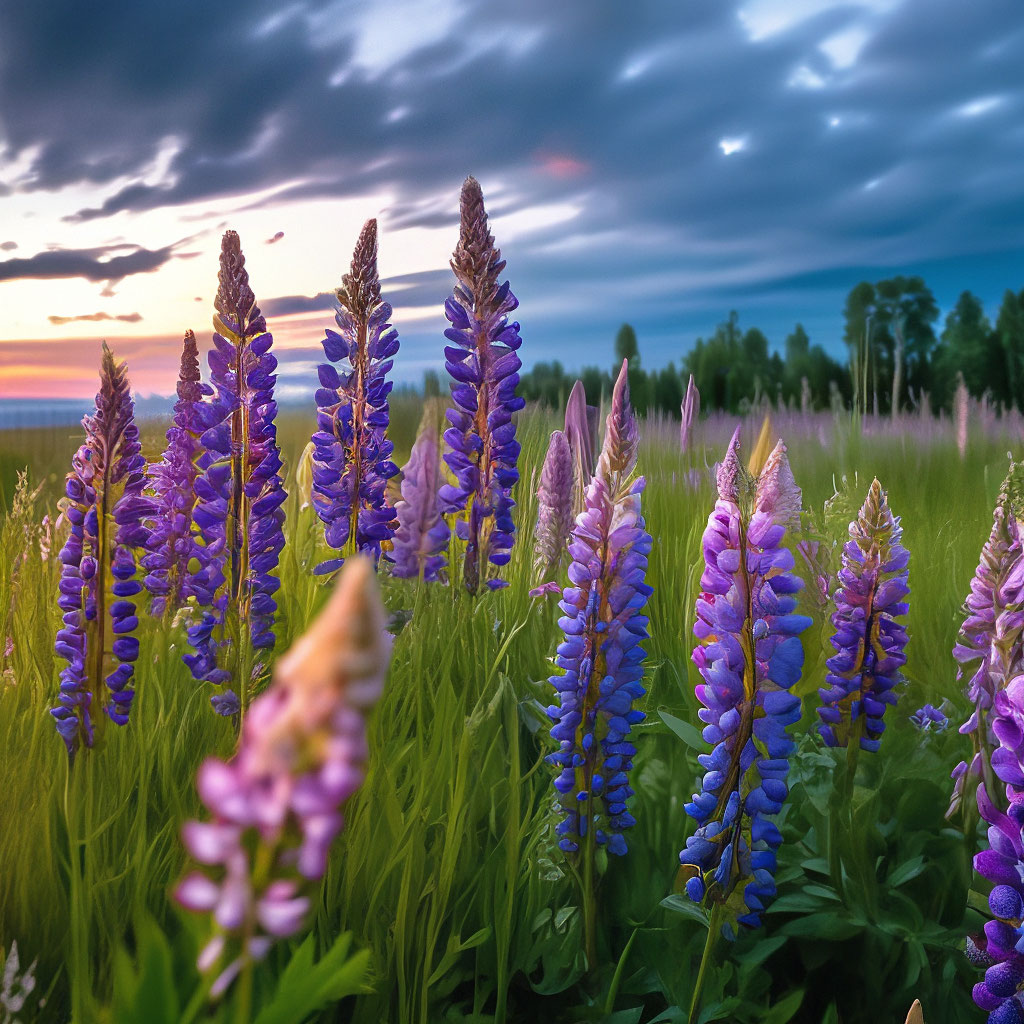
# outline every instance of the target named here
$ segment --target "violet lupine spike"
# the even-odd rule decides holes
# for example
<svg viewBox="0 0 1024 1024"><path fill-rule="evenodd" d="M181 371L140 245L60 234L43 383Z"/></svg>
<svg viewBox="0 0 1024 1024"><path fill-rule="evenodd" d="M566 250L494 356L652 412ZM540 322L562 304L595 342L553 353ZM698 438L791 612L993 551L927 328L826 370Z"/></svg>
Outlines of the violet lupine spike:
<svg viewBox="0 0 1024 1024"><path fill-rule="evenodd" d="M475 594L482 584L493 590L508 584L492 571L508 564L514 540L512 488L519 479L517 464L520 449L511 416L525 404L516 394L521 364L517 351L521 343L518 323L508 318L519 305L507 282L499 285L499 276L506 265L491 236L480 185L469 176L462 187L460 239L450 263L458 281L444 309L451 326L444 335L452 343L445 347L446 368L453 379L445 440L449 449L444 458L456 481L441 488L446 512L457 515L456 536L465 543L462 580L469 594Z"/></svg>
<svg viewBox="0 0 1024 1024"><path fill-rule="evenodd" d="M199 769L196 786L212 820L185 824L182 834L185 848L202 867L185 878L176 889L176 900L191 911L212 914L213 935L198 957L200 970L215 975L210 995L219 997L248 963L263 958L276 940L297 933L305 922L326 868L330 846L343 827L342 805L361 785L367 753L365 715L381 694L392 647L371 560L361 555L348 560L326 608L275 667L272 685L253 702L243 722L238 751L229 762L209 757Z"/></svg>
<svg viewBox="0 0 1024 1024"><path fill-rule="evenodd" d="M573 460L565 433L557 430L552 432L541 474L540 486L538 490L538 511L534 535L535 543L534 569L536 578L542 583L559 574L573 524L572 494L573 490Z"/></svg>
<svg viewBox="0 0 1024 1024"><path fill-rule="evenodd" d="M572 455L573 479L573 516L578 515L584 507L586 491L595 469L596 447L592 432L589 413L594 408L587 405L583 383L577 379L572 389L566 406L564 433Z"/></svg>
<svg viewBox="0 0 1024 1024"><path fill-rule="evenodd" d="M560 703L547 709L560 750L546 759L561 769L555 781L564 818L556 828L562 850L575 855L589 835L612 854L626 854L624 832L635 823L627 808L630 772L635 749L630 739L631 728L646 716L632 705L647 692L642 685L644 650L648 620L641 612L653 589L644 581L652 542L640 510L644 478L634 478L638 434L629 399L625 363L616 385L597 471L588 488L585 508L576 521L570 542L569 586L564 589L560 606L565 615L558 621L566 634L555 659L565 674L550 677Z"/></svg>
<svg viewBox="0 0 1024 1024"><path fill-rule="evenodd" d="M50 711L72 759L81 746L91 747L99 743L104 715L120 726L126 724L135 690L130 686L139 649L136 606L131 599L143 589L136 577L135 548L146 546L149 537L143 522L150 506L142 494L145 478L145 460L141 453L125 362L116 360L104 342L95 412L83 418L86 439L73 458L73 468L66 478L64 510L71 532L59 556L62 563L59 604L63 614L63 625L56 637L56 653L68 663L61 673L59 704Z"/></svg>
<svg viewBox="0 0 1024 1024"><path fill-rule="evenodd" d="M395 505L398 524L389 558L394 564L391 575L401 578L422 578L426 583L442 580L447 562L446 554L450 536L450 529L442 514L439 493L442 479L439 442L434 428L428 425L422 428L413 446L408 463L404 466L401 488L402 500Z"/></svg>
<svg viewBox="0 0 1024 1024"><path fill-rule="evenodd" d="M194 333L190 330L185 333L173 420L166 434L167 443L162 459L148 470L152 509L148 550L140 562L147 571L144 583L152 597L151 612L157 616L178 610L193 593L189 562L200 555L194 535L193 513L196 501L195 485L199 472L198 462L203 451L199 438L203 431L201 402L212 393L210 388L201 383L197 345Z"/></svg>
<svg viewBox="0 0 1024 1024"><path fill-rule="evenodd" d="M327 330L322 343L328 362L319 365L320 388L316 393L318 430L312 437L314 446L313 503L325 527L326 543L340 554L317 565L316 573L329 573L339 568L347 556L357 551L369 555L377 564L383 545L390 541L395 530L394 511L386 502L387 481L399 472L391 459L393 446L387 435L391 381L386 380L399 346L398 334L389 322L393 307L382 299L377 264L377 221L372 218L366 222L356 243L350 269L336 293L340 305L335 314L338 331Z"/></svg>
<svg viewBox="0 0 1024 1024"><path fill-rule="evenodd" d="M694 375L690 374L686 392L681 407L680 445L683 452L689 451L693 437L693 428L698 416L700 407L700 395L695 383Z"/></svg>
<svg viewBox="0 0 1024 1024"><path fill-rule="evenodd" d="M242 693L226 690L210 698L215 710L224 716L244 711L253 684L264 671L263 662L252 663L253 653L273 648L278 580L275 573L282 548L285 492L280 473L282 465L276 435L274 390L277 362L270 350L273 341L251 289L237 233L229 231L223 235L212 349L208 357L214 391L212 398L201 405L205 453L200 459L193 516L198 528L197 571L191 579L192 592L204 610L201 621L189 629L189 641L195 653L183 657L196 679L221 686L235 679Z"/></svg>
<svg viewBox="0 0 1024 1024"><path fill-rule="evenodd" d="M907 614L909 552L901 545L902 528L890 509L886 493L875 478L857 518L849 524L849 539L844 547L834 599L836 609L831 619L836 632L830 641L836 652L827 662L826 686L818 690L821 698L819 732L828 747L846 747L855 739L862 750L877 752L885 726L883 717L886 706L897 703L896 686L902 681L901 668L905 663L906 628L897 619Z"/></svg>
<svg viewBox="0 0 1024 1024"><path fill-rule="evenodd" d="M1012 463L996 502L990 534L983 547L964 607L966 615L953 651L958 666L957 679L962 683L966 673L971 673L965 692L974 707L973 713L958 731L972 738L973 751L970 763L962 762L953 770L954 790L946 818L953 817L966 800L971 800L970 790L984 780L993 801L1002 805L1002 798L992 781L991 758L997 742L992 730L991 717L995 694L1006 687L1010 679L1024 669L1024 591L1020 574L1024 565L1019 525L1012 509L1009 494L1016 468Z"/></svg>
<svg viewBox="0 0 1024 1024"><path fill-rule="evenodd" d="M812 623L810 618L795 613L802 582L792 571L795 559L782 543L800 498L781 441L769 456L758 480L751 477L740 464L738 428L717 473L718 498L703 537L705 565L693 631L699 642L691 657L705 681L696 688L705 740L714 750L697 758L705 770L701 790L685 808L699 825L680 854L688 894L695 903L709 902L726 913L723 929L731 936L733 922L755 927L775 892L776 851L783 837L770 816L779 813L788 794L786 779L794 744L786 731L800 716L800 699L789 692L800 677L805 653L798 635Z"/></svg>

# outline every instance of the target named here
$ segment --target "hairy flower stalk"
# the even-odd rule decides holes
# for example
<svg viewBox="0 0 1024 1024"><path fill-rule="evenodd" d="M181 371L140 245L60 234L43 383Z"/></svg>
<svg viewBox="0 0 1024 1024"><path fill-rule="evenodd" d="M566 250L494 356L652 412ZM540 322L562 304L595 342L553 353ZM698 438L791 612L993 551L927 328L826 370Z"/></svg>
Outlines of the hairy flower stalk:
<svg viewBox="0 0 1024 1024"><path fill-rule="evenodd" d="M573 489L573 463L569 445L563 432L557 430L552 432L541 474L540 486L538 490L538 511L534 535L535 545L534 570L539 582L551 581L559 573L573 523L572 495Z"/></svg>
<svg viewBox="0 0 1024 1024"><path fill-rule="evenodd" d="M458 281L444 309L451 326L444 335L452 344L445 347L446 367L453 380L445 441L450 449L444 458L456 481L441 488L446 512L457 515L456 536L465 543L462 580L468 592L475 595L482 583L492 590L508 584L492 572L509 562L514 539L511 489L518 480L517 462L520 449L511 416L525 404L515 393L521 364L517 351L521 343L518 323L507 318L519 305L507 282L500 284L498 278L505 266L489 228L480 185L469 176L462 187L460 240L450 263Z"/></svg>
<svg viewBox="0 0 1024 1024"><path fill-rule="evenodd" d="M680 440L681 451L685 453L690 450L693 440L693 431L700 407L700 393L696 386L694 376L690 374L686 392L681 408L681 417Z"/></svg>
<svg viewBox="0 0 1024 1024"><path fill-rule="evenodd" d="M141 591L133 549L147 545L147 533L143 520L149 506L142 494L145 478L145 460L141 453L125 362L116 360L104 342L95 412L83 419L86 439L75 455L65 485L64 514L70 524L70 534L60 553L62 568L58 603L63 613L63 625L56 637L56 653L68 662L60 674L60 702L51 712L72 759L80 746L92 747L100 742L105 715L117 725L126 725L135 689L130 686L139 649L135 603L129 600Z"/></svg>
<svg viewBox="0 0 1024 1024"><path fill-rule="evenodd" d="M782 442L775 445L757 478L744 471L739 460L739 432L737 428L717 475L718 498L703 537L705 565L693 631L699 642L692 657L705 682L696 687L705 741L713 745L713 751L698 758L705 771L701 790L685 808L699 825L679 856L690 899L712 906L712 931L720 920L727 935L732 935L734 921L754 928L775 892L776 851L782 836L770 816L779 812L787 795L788 758L795 746L785 730L800 718L800 699L789 692L800 676L805 653L798 635L812 623L810 618L794 613L802 583L792 571L795 558L782 544L789 526L798 521L801 493L794 481Z"/></svg>
<svg viewBox="0 0 1024 1024"><path fill-rule="evenodd" d="M244 712L252 690L265 671L262 662L252 663L253 654L273 648L278 579L274 575L283 546L284 492L274 419L277 408L273 395L277 363L270 351L272 341L250 285L237 233L229 231L223 235L213 341L209 359L214 395L202 407L204 431L200 440L205 447L196 484L197 501L193 515L198 528L197 558L200 568L191 581L192 592L204 610L202 620L189 629L189 641L195 653L184 658L196 679L221 686L234 679L241 695L229 689L211 698L215 710L224 716Z"/></svg>
<svg viewBox="0 0 1024 1024"><path fill-rule="evenodd" d="M583 383L577 379L572 389L566 406L564 432L572 457L573 481L572 513L574 517L583 510L587 488L594 473L597 443L596 408L587 405Z"/></svg>
<svg viewBox="0 0 1024 1024"><path fill-rule="evenodd" d="M394 448L386 433L389 421L388 397L393 384L386 378L399 347L398 335L389 322L393 307L382 299L377 263L377 221L370 218L363 227L354 250L351 266L336 294L340 305L335 317L339 331L327 330L322 343L328 362L319 366L320 389L316 392L318 432L314 433L313 503L325 527L326 543L340 554L317 565L316 573L329 573L339 568L346 557L358 551L369 555L377 563L383 545L390 541L395 529L394 511L386 502L387 481L399 472L390 457Z"/></svg>
<svg viewBox="0 0 1024 1024"><path fill-rule="evenodd" d="M212 820L185 824L182 835L186 849L203 868L188 875L177 887L176 899L189 910L212 914L212 936L198 958L200 970L214 978L210 994L217 999L240 973L245 979L252 962L264 957L275 940L297 933L305 922L326 869L330 846L343 827L342 804L361 785L367 753L364 715L381 694L390 656L390 640L371 560L360 556L348 562L325 609L276 666L271 686L254 700L243 723L237 755L227 762L209 757L199 769L196 786Z"/></svg>
<svg viewBox="0 0 1024 1024"><path fill-rule="evenodd" d="M900 544L902 532L899 518L893 515L884 490L875 478L857 518L849 524L849 538L843 550L837 588L833 596L836 608L831 620L836 632L830 641L836 652L827 662L826 686L818 690L821 698L819 732L828 747L846 747L852 743L867 751L877 752L885 726L883 716L886 706L896 702L895 688L902 680L900 669L905 663L906 628L896 619L907 614L909 552Z"/></svg>
<svg viewBox="0 0 1024 1024"><path fill-rule="evenodd" d="M947 818L974 805L972 792L983 779L990 798L1003 807L1002 797L992 775L991 760L997 741L992 729L991 717L995 695L1024 670L1024 563L1018 521L1011 505L1010 494L1017 468L1012 463L996 502L990 534L981 551L979 562L964 605L965 618L952 654L958 663L957 679L961 682L970 673L965 692L975 709L959 731L972 739L973 751L970 763L962 762L951 773L955 783Z"/></svg>
<svg viewBox="0 0 1024 1024"><path fill-rule="evenodd" d="M594 853L599 846L618 856L627 853L624 832L635 823L626 806L630 796L629 775L635 750L630 738L631 728L646 716L632 705L646 692L642 685L644 651L640 644L647 636L647 619L641 612L653 589L645 581L651 542L639 507L645 480L635 475L639 437L628 393L627 367L625 360L615 386L597 471L587 490L585 509L576 520L570 543L569 586L564 589L560 606L564 614L559 623L566 636L557 649L557 663L564 673L550 678L560 702L548 708L559 750L547 759L560 769L554 783L564 817L555 830L574 867L580 862L588 963L594 967Z"/></svg>
<svg viewBox="0 0 1024 1024"><path fill-rule="evenodd" d="M394 563L392 575L402 578L420 578L429 583L443 578L447 560L446 554L450 536L450 529L442 514L439 493L442 480L439 443L434 427L428 423L423 426L413 446L408 463L404 466L401 488L402 499L395 506L398 525L389 559Z"/></svg>
<svg viewBox="0 0 1024 1024"><path fill-rule="evenodd" d="M147 573L143 583L152 597L151 610L154 615L176 612L192 594L190 561L198 555L194 531L193 514L196 502L195 484L199 474L199 460L203 450L199 438L203 431L201 403L212 391L201 383L197 343L194 333L190 330L185 333L173 420L166 436L167 443L162 459L148 469L149 485L152 497L152 518L149 522L150 534L147 553L140 560Z"/></svg>

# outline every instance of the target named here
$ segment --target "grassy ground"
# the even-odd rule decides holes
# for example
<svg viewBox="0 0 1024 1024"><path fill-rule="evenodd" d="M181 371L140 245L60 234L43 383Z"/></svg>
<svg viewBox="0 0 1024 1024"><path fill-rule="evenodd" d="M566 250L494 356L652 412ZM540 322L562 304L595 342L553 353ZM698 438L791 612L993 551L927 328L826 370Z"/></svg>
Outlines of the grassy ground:
<svg viewBox="0 0 1024 1024"><path fill-rule="evenodd" d="M413 612L397 639L388 686L371 724L371 759L365 785L347 808L347 830L336 845L313 927L321 949L344 929L372 953L370 989L324 1017L359 1021L684 1020L706 931L671 894L689 823L683 809L699 777L693 733L676 723L697 723L691 628L700 569L700 537L713 500L709 473L689 481L673 423L647 423L641 455L648 528L654 539L645 724L639 730L630 854L605 865L600 888L599 971L584 978L576 893L552 837L551 772L542 757L553 748L542 719L557 628L555 602L530 600L530 532L536 507L532 486L553 421L537 411L523 416L517 542L506 590L469 602L453 589L388 580L383 591L389 610ZM981 1019L968 1000L972 976L957 948L964 930L982 920L966 908L974 843L944 821L951 769L969 749L958 733L920 734L906 719L921 703L948 700L956 723L967 717L950 652L1006 460L1007 438L973 438L966 459L959 458L949 429L909 422L898 429L790 415L778 423L817 530L828 540L842 537L845 508L858 504L875 474L888 490L911 554L908 681L877 756L864 755L850 807L836 808L832 775L838 759L817 744L814 710L829 634L822 611L806 596L816 624L805 634L804 714L783 827L778 900L760 930L718 947L707 996L713 1020L901 1023L914 996L921 997L929 1024ZM56 696L57 560L40 556L37 523L54 508L77 437L65 429L0 434L0 488L10 510L15 470L25 465L42 488L32 505L6 514L0 534L0 606L13 647L4 658L0 703L0 949L17 939L23 964L36 957L44 1020L67 1021L71 984L87 989L92 1007L110 1003L119 949L133 950L146 921L155 920L174 949L174 981L185 1000L194 981L194 926L167 899L186 862L177 837L181 822L199 811L192 781L203 756L229 753L234 737L180 662L183 633L144 622L133 720L70 773L47 710ZM320 558L316 517L293 496L287 504L289 543L283 555L279 651L300 631L326 596L310 569ZM290 483L311 423L291 413L280 424ZM395 410L397 455L408 453L420 411L410 403ZM703 426L707 462L719 459L732 424L716 417ZM845 474L852 493L826 518L821 507ZM829 834L841 848L843 869L837 878L826 857ZM159 424L149 426L144 440L150 456L160 449ZM282 946L266 965L270 978L289 952ZM81 880L77 914L69 912L72 880ZM756 424L748 422L744 439L749 452Z"/></svg>

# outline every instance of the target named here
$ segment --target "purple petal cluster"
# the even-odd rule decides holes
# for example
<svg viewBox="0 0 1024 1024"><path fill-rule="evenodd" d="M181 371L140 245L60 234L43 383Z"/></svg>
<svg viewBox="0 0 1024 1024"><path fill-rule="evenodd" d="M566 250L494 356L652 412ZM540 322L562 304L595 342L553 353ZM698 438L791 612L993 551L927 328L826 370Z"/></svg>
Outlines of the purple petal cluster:
<svg viewBox="0 0 1024 1024"><path fill-rule="evenodd" d="M250 285L237 233L229 231L223 236L212 350L208 355L214 394L202 407L202 443L206 450L200 459L193 516L198 529L197 571L191 581L192 592L205 611L201 621L189 629L189 641L195 653L183 658L197 680L223 685L233 678L239 680L241 699L231 689L212 698L217 713L234 714L244 707L253 671L249 663L253 652L273 648L278 579L274 576L283 545L284 491L275 422L277 407L273 396L277 363L270 350L272 341Z"/></svg>
<svg viewBox="0 0 1024 1024"><path fill-rule="evenodd" d="M60 674L59 703L50 711L72 758L80 746L91 747L98 742L104 719L95 713L99 707L115 724L126 725L135 690L130 686L138 653L136 604L130 599L141 591L133 549L146 546L148 535L143 521L149 506L142 494L145 478L145 460L141 452L125 363L116 361L104 342L95 412L82 420L86 439L75 455L65 486L64 514L71 530L59 556L62 564L58 604L63 613L63 624L56 637L56 653L68 662Z"/></svg>
<svg viewBox="0 0 1024 1024"><path fill-rule="evenodd" d="M156 616L175 611L193 594L189 562L200 555L194 534L193 514L196 501L195 487L199 472L199 460L203 451L199 438L203 431L201 403L212 391L201 383L197 343L193 331L187 331L185 335L172 425L167 432L165 449L162 459L148 468L153 516L149 523L150 535L147 552L140 561L148 573L143 581L152 598L151 611Z"/></svg>
<svg viewBox="0 0 1024 1024"><path fill-rule="evenodd" d="M520 449L511 416L525 404L515 393L519 380L519 324L507 318L519 305L507 282L500 285L498 279L505 264L490 232L479 182L469 176L462 188L460 239L451 263L458 282L444 309L451 326L444 333L451 344L445 347L446 367L451 378L451 404L446 415L450 426L444 434L449 450L444 459L457 482L444 485L441 496L447 513L457 515L455 536L466 544L462 578L467 591L474 595L482 583L492 590L508 585L491 571L508 563L514 539L512 488L519 478L517 462Z"/></svg>
<svg viewBox="0 0 1024 1024"><path fill-rule="evenodd" d="M631 728L646 716L632 705L646 692L642 685L644 650L648 620L641 612L653 590L645 581L651 542L639 507L645 480L634 477L639 437L629 398L625 360L614 391L603 447L595 475L587 490L585 509L577 518L570 542L569 586L563 590L559 623L565 635L557 650L557 663L564 673L550 678L560 703L547 709L560 750L546 759L560 769L554 783L564 817L556 828L561 849L574 855L587 840L619 856L627 852L623 832L635 823L626 806L632 791L628 779L636 749L630 739Z"/></svg>
<svg viewBox="0 0 1024 1024"><path fill-rule="evenodd" d="M1015 469L1012 464L996 502L990 534L983 547L964 607L965 618L952 653L959 665L957 677L960 682L970 672L965 692L975 709L959 731L972 737L973 751L970 763L962 762L952 772L955 786L947 817L952 817L966 800L970 800L970 790L984 778L992 800L1002 801L993 783L990 760L997 741L992 731L991 718L995 695L1016 675L1024 670L1024 563L1018 522L1011 508L1009 492Z"/></svg>
<svg viewBox="0 0 1024 1024"><path fill-rule="evenodd" d="M347 556L359 550L377 561L395 531L394 511L386 502L387 481L399 472L391 459L393 444L387 437L391 383L387 378L400 344L397 333L389 322L393 307L382 300L377 263L377 221L367 220L355 246L351 268L336 293L340 305L335 315L338 331L327 330L322 343L328 362L318 366L321 387L316 392L318 430L313 435L313 503L325 527L326 543L340 554L317 565L316 573L337 571Z"/></svg>
<svg viewBox="0 0 1024 1024"><path fill-rule="evenodd" d="M860 749L877 752L884 727L883 714L887 705L896 703L895 687L902 681L900 670L905 663L906 628L896 619L907 614L909 552L901 545L902 528L889 507L886 493L875 478L857 518L849 525L849 539L844 547L834 599L836 608L831 620L836 632L830 641L836 652L827 662L826 686L818 690L821 698L819 732L828 747L846 747L852 741L859 741Z"/></svg>
<svg viewBox="0 0 1024 1024"><path fill-rule="evenodd" d="M682 452L687 452L691 448L693 437L693 428L699 413L700 405L700 394L695 382L694 376L690 374L686 392L681 407L680 447Z"/></svg>
<svg viewBox="0 0 1024 1024"><path fill-rule="evenodd" d="M346 567L327 606L307 632L278 663L271 686L253 702L243 722L237 754L228 763L211 757L200 766L197 789L213 820L187 823L182 831L185 847L202 868L188 875L177 887L176 898L189 910L212 913L214 933L198 958L201 971L217 972L212 992L216 998L248 963L264 956L276 939L297 933L307 917L316 883L325 874L330 846L343 827L342 804L361 785L367 752L364 715L381 693L390 655L390 639L370 559L356 557Z"/></svg>
<svg viewBox="0 0 1024 1024"><path fill-rule="evenodd" d="M534 563L535 575L541 581L550 580L559 573L567 543L573 524L573 464L570 448L563 431L552 432L541 474L540 486L538 490L538 511L534 535L535 548Z"/></svg>
<svg viewBox="0 0 1024 1024"><path fill-rule="evenodd" d="M931 731L940 732L945 730L949 723L947 716L939 708L927 703L910 715L910 721L920 730L924 732Z"/></svg>
<svg viewBox="0 0 1024 1024"><path fill-rule="evenodd" d="M706 773L686 812L699 823L679 857L688 878L685 891L695 903L709 900L725 909L728 928L733 920L755 927L775 891L776 850L782 837L771 816L780 812L787 795L788 759L795 746L786 731L800 716L800 699L789 692L800 677L805 653L798 635L812 623L810 618L795 613L802 582L792 571L795 559L782 543L799 510L800 497L781 441L770 454L758 478L751 478L740 465L738 428L717 474L718 498L703 537L704 566L694 628L699 643L691 656L705 682L696 686L705 741L714 749L698 758Z"/></svg>
<svg viewBox="0 0 1024 1024"><path fill-rule="evenodd" d="M402 578L421 578L428 583L443 578L447 560L446 553L451 531L442 514L439 495L441 476L439 442L434 429L427 424L420 432L413 446L408 463L404 467L401 487L402 499L395 507L398 523L390 558L394 564L392 575Z"/></svg>

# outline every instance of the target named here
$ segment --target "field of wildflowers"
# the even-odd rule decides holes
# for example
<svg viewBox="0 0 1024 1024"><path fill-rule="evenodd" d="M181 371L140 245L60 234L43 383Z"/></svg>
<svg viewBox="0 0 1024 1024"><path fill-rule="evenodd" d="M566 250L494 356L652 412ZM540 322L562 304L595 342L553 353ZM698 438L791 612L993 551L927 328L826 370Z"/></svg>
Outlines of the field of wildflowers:
<svg viewBox="0 0 1024 1024"><path fill-rule="evenodd" d="M701 414L691 387L679 422L633 415L625 363L610 395L567 394L565 411L521 407L516 303L475 182L467 180L446 313L451 402L390 395L389 373L401 350L376 273L377 225L370 220L357 242L308 412L276 410L273 346L234 231L224 235L209 371L202 383L196 336L185 334L174 421L134 423L129 369L104 349L95 408L80 432L29 429L0 436L5 513L0 530L0 610L4 616L0 712L0 1022L472 1022L903 1022L916 998L929 1024L1024 1022L1024 563L1019 532L1024 484L1011 459L1024 439L1018 417L983 415L965 401L958 421L755 409L742 419Z"/></svg>

